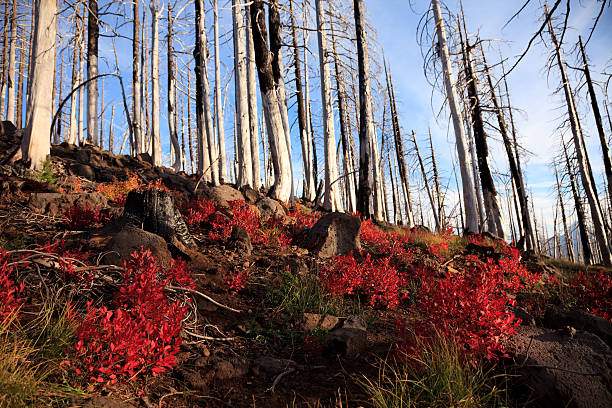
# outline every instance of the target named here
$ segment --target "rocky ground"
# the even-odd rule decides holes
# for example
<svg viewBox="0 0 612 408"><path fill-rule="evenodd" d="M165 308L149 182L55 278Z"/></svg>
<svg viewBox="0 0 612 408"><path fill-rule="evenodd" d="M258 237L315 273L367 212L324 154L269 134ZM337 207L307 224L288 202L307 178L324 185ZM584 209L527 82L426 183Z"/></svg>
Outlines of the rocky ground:
<svg viewBox="0 0 612 408"><path fill-rule="evenodd" d="M213 187L186 174L151 165L149 156L118 156L91 147L53 146L50 160L43 171L34 172L8 160L19 142L19 133L4 131L0 136L0 246L3 250L5 281L0 274L0 300L18 298L18 316L0 328L0 340L7 344L18 335L28 339L32 351L26 359L39 379L21 401L10 397L12 382L0 380L0 406L41 405L104 407L269 406L375 406L371 384L382 391L381 370L387 360L409 365L398 351L410 343L399 321L416 328L444 307L436 297L443 287L431 292L432 310L418 309L427 304L423 289L408 277L427 269L433 282L455 282L469 268L504 268L514 260L525 283L504 302L497 321L511 316L503 328L513 335L489 331L477 344L495 357L474 356L477 346L469 346L465 363L488 372L486 389L506 388L490 405L474 397L452 402L459 406L541 406L612 407L612 342L610 269L584 268L587 278L580 282L563 265L529 254L508 255L511 251L493 237L474 238L432 234L422 227L410 231L395 226L366 224L347 214L324 214L312 204L298 200L290 207L265 197L265 191L239 190L228 184ZM187 308L179 334L168 340L174 360L157 372L148 366L130 376L111 376L95 367L88 375L83 360L92 354L74 352L83 329L64 329L66 335L54 355L42 355L47 346L40 339L58 339L47 333L50 327L65 327L61 306L71 302L71 320L80 325L90 307L120 310L121 275L135 250L149 249L163 269L157 269L157 280L165 279L177 258L186 264L190 280L170 281L162 295ZM350 262L370 264L373 271L391 271L402 278L395 298L386 275L379 275L370 283L342 292L327 279L330 273L340 269L350 274ZM442 333L458 333L464 329L454 324L439 322ZM449 405L418 398L405 406ZM12 284L23 289L3 298L1 292ZM483 310L466 323L470 328L488 312ZM0 365L0 376L18 370ZM48 318L41 332L40 320L45 310ZM361 256L336 258L362 250ZM61 241L61 249L47 250ZM499 276L509 278L508 268Z"/></svg>

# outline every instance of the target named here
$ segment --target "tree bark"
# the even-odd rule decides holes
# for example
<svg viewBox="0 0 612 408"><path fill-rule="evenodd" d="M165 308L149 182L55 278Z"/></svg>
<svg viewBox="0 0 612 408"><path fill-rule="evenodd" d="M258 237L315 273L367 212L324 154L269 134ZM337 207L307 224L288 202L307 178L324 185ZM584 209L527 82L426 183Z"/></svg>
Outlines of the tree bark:
<svg viewBox="0 0 612 408"><path fill-rule="evenodd" d="M464 21L464 31L466 36L464 44L461 29L459 30L461 41L465 72L467 83L467 89L475 144L481 185L483 193L484 205L488 231L504 239L506 236L503 226L503 219L499 200L490 168L488 149L487 136L485 132L481 106L471 53L472 47L468 44L467 32Z"/></svg>
<svg viewBox="0 0 612 408"><path fill-rule="evenodd" d="M141 51L140 33L139 0L133 1L133 35L132 54L133 58L132 65L132 116L133 136L132 145L135 154L141 153L143 149L143 143L141 125L142 125L141 90L140 73L141 75L141 60L140 49Z"/></svg>
<svg viewBox="0 0 612 408"><path fill-rule="evenodd" d="M205 91L204 80L208 77L205 69L206 51L205 12L203 0L194 0L195 4L195 24L196 28L195 37L195 47L193 53L195 61L194 71L195 75L196 96L195 97L197 138L196 136L197 154L197 163L198 173L203 175L205 181L209 181L212 179L210 169L211 165L207 132L208 130L206 118L205 101L207 97Z"/></svg>
<svg viewBox="0 0 612 408"><path fill-rule="evenodd" d="M151 60L151 79L152 93L151 97L152 103L151 109L152 117L151 141L152 145L152 161L155 166L161 166L162 162L162 154L159 117L160 111L159 69L159 5L158 0L151 0L150 5L151 14L152 18L151 23L151 37L152 41Z"/></svg>
<svg viewBox="0 0 612 408"><path fill-rule="evenodd" d="M293 0L289 1L292 33L294 62L294 69L296 85L296 94L298 113L298 124L302 151L302 155L304 179L304 195L307 200L313 200L315 192L314 179L312 172L312 162L310 145L308 135L308 131L306 105L304 100L301 67L300 54L298 44L296 22L293 6Z"/></svg>
<svg viewBox="0 0 612 408"><path fill-rule="evenodd" d="M558 172L555 165L555 173L559 203L561 211L565 239L567 255L569 260L573 262L575 257L573 248L572 244L572 240L569 234L568 224L565 211L561 189L561 184L560 186Z"/></svg>
<svg viewBox="0 0 612 408"><path fill-rule="evenodd" d="M234 52L235 104L236 109L235 120L235 125L237 128L237 147L236 156L238 159L238 166L237 185L240 187L247 185L253 187L253 168L251 147L248 96L247 74L246 37L244 19L242 12L242 3L238 0L232 0Z"/></svg>
<svg viewBox="0 0 612 408"><path fill-rule="evenodd" d="M602 256L602 260L605 265L612 265L612 256L610 252L610 247L601 211L592 181L592 176L586 156L586 150L583 141L581 131L579 127L577 115L572 92L562 59L560 51L560 47L550 21L549 22L549 32L555 48L555 53L560 72L567 105L569 119L574 142L582 184L586 194L589 205L596 238ZM548 9L546 6L546 13L548 17Z"/></svg>
<svg viewBox="0 0 612 408"><path fill-rule="evenodd" d="M365 28L362 20L363 16L363 0L354 0L354 7L355 25L357 41L358 59L359 83L359 132L360 154L359 181L359 187L357 201L357 208L359 213L366 218L374 218L378 220L382 218L382 214L376 209L377 205L374 205L375 214L370 213L370 198L373 193L377 199L376 191L376 187L373 173L376 157L372 157L373 148L372 144L376 142L375 129L373 124L369 64L369 59L366 38Z"/></svg>
<svg viewBox="0 0 612 408"><path fill-rule="evenodd" d="M27 104L27 116L26 127L22 143L22 156L25 161L30 161L30 169L40 169L50 151L50 127L53 114L51 110L52 99L51 95L55 62L56 23L57 5L56 0L35 0L35 16L30 75L29 80Z"/></svg>
<svg viewBox="0 0 612 408"><path fill-rule="evenodd" d="M89 81L87 85L87 142L94 145L99 146L98 135L99 137L98 126L98 84L97 80L90 80L98 75L98 42L99 32L98 9L98 0L89 0L88 11L88 37L87 60L87 80Z"/></svg>
<svg viewBox="0 0 612 408"><path fill-rule="evenodd" d="M224 124L224 118L222 106L221 83L220 66L219 43L218 12L218 0L214 0L214 28L215 68L215 116L217 135L217 141L219 149L219 161L218 165L219 171L219 178L220 182L224 182L228 181L225 141Z"/></svg>
<svg viewBox="0 0 612 408"><path fill-rule="evenodd" d="M256 61L263 109L269 141L270 155L274 170L274 183L267 194L271 197L287 203L292 193L292 177L289 150L281 110L286 109L286 105L282 104L282 100L279 96L280 89L279 82L281 74L278 64L278 54L274 55L268 47L268 36L265 18L264 0L254 0L250 6L251 20ZM270 38L280 38L280 19L270 19ZM273 9L278 7L278 0L271 0L269 6Z"/></svg>
<svg viewBox="0 0 612 408"><path fill-rule="evenodd" d="M604 170L606 175L608 191L608 198L612 203L612 162L610 156L610 150L608 145L596 96L592 81L588 64L581 36L579 36L579 41L585 75L593 113L602 149L602 153L604 166Z"/></svg>
<svg viewBox="0 0 612 408"><path fill-rule="evenodd" d="M167 90L168 94L167 98L168 122L170 139L174 152L174 161L172 166L176 172L180 171L182 158L181 157L181 149L179 143L176 126L176 111L175 100L176 96L175 92L176 82L174 71L174 58L173 43L172 39L173 33L172 6L169 1L167 12L167 22L168 24L167 31Z"/></svg>
<svg viewBox="0 0 612 408"><path fill-rule="evenodd" d="M415 226L410 194L410 184L405 159L405 155L399 122L393 85L390 72L387 72L386 62L385 67L387 87L391 109L391 116L395 147L396 157L398 165L399 175L402 189L405 200L405 204L407 223L408 227L411 228Z"/></svg>
<svg viewBox="0 0 612 408"><path fill-rule="evenodd" d="M9 44L10 49L8 59L7 84L7 90L8 94L7 99L7 111L6 120L13 122L15 122L15 67L16 62L17 30L17 0L13 0L11 18L11 30Z"/></svg>
<svg viewBox="0 0 612 408"><path fill-rule="evenodd" d="M456 145L462 181L466 231L473 232L478 232L478 216L474 183L472 175L472 167L466 155L467 147L465 133L462 124L463 120L455 88L455 81L448 50L446 34L443 19L438 0L432 0L432 9L433 9L438 41L438 50L444 74L444 81L456 139Z"/></svg>
<svg viewBox="0 0 612 408"><path fill-rule="evenodd" d="M261 176L259 150L258 110L257 101L256 66L254 54L254 47L251 24L251 19L248 7L246 10L246 29L247 55L247 81L248 99L249 121L249 129L251 149L252 168L253 180L253 188L258 191L261 186Z"/></svg>

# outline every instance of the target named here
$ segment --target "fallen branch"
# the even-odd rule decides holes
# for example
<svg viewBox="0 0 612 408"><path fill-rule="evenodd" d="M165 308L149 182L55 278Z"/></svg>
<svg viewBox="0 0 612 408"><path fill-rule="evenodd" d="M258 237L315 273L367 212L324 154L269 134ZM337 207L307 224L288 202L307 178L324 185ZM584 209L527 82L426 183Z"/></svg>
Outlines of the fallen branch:
<svg viewBox="0 0 612 408"><path fill-rule="evenodd" d="M183 291L188 292L199 295L200 296L214 304L220 307L233 312L239 313L243 312L240 310L231 308L231 307L222 304L217 301L211 297L196 290L184 287L166 286L166 289L173 291Z"/></svg>

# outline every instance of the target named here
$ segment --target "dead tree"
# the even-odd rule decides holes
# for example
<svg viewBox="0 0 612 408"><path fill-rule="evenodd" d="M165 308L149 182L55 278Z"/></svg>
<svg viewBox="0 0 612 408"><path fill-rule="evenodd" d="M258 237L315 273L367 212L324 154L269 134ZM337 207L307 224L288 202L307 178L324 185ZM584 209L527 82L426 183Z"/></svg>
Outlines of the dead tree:
<svg viewBox="0 0 612 408"><path fill-rule="evenodd" d="M160 15L158 0L151 0L150 7L152 17L151 26L152 38L151 61L151 78L152 94L151 98L152 102L151 106L152 118L151 139L153 164L159 167L162 163L162 155L160 129L159 117L160 111L159 69L159 13Z"/></svg>
<svg viewBox="0 0 612 408"><path fill-rule="evenodd" d="M140 78L141 72L141 57L140 53L142 45L140 41L140 28L139 5L140 1L133 1L133 20L132 69L132 113L133 139L131 142L135 154L143 152L143 142L141 126L142 126L141 87L141 82Z"/></svg>
<svg viewBox="0 0 612 408"><path fill-rule="evenodd" d="M224 117L222 105L220 68L218 14L218 0L214 0L213 6L214 8L214 28L215 68L215 116L217 135L216 133L219 150L219 178L222 183L228 181L227 165L226 160L225 136L224 129ZM191 143L190 145L190 153L191 151ZM193 158L192 160L192 167L193 165Z"/></svg>
<svg viewBox="0 0 612 408"><path fill-rule="evenodd" d="M6 120L13 122L15 121L14 117L15 111L15 66L16 62L17 30L17 0L13 0L11 15L10 19L11 27L9 43L9 49L6 83L6 89L8 93L7 100L7 111ZM4 95L4 88L1 93Z"/></svg>
<svg viewBox="0 0 612 408"><path fill-rule="evenodd" d="M606 175L608 191L608 198L612 203L612 164L610 156L610 151L609 147L603 126L598 104L590 73L586 55L582 41L582 37L579 35L579 44L583 63L583 67L592 109L601 145L604 166L604 170Z"/></svg>
<svg viewBox="0 0 612 408"><path fill-rule="evenodd" d="M578 224L580 234L581 244L583 252L583 261L586 266L592 263L592 256L586 223L586 218L581 199L578 193L578 190L574 175L565 143L562 137L562 146L566 165L566 169L570 182Z"/></svg>
<svg viewBox="0 0 612 408"><path fill-rule="evenodd" d="M176 86L175 83L176 81L174 71L174 54L172 37L173 33L172 6L171 2L169 2L167 8L167 71L167 97L168 123L170 140L174 151L174 161L172 166L176 172L180 171L181 165L181 149L179 144L176 126L176 108L175 104L176 94L175 90Z"/></svg>
<svg viewBox="0 0 612 408"><path fill-rule="evenodd" d="M472 167L466 155L467 145L464 129L462 125L463 119L459 104L455 87L455 81L449 54L444 23L438 0L432 0L431 6L433 10L438 40L437 49L443 69L445 87L456 138L456 145L463 188L463 195L465 216L465 223L466 231L473 232L478 232L478 216L474 182L472 175Z"/></svg>
<svg viewBox="0 0 612 408"><path fill-rule="evenodd" d="M459 32L463 57L467 91L470 110L471 121L473 132L481 184L483 195L487 227L488 231L505 239L505 232L503 226L503 218L495 185L490 168L488 153L487 135L484 128L484 123L476 75L471 53L474 47L470 45L464 19L463 26L463 30L466 37L464 42L461 28L459 28Z"/></svg>
<svg viewBox="0 0 612 408"><path fill-rule="evenodd" d="M88 81L87 88L87 142L99 146L98 135L98 113L97 109L98 101L98 85L97 80L93 79L98 75L98 42L99 32L98 9L98 0L89 0L88 9L88 37L87 60L87 77Z"/></svg>
<svg viewBox="0 0 612 408"><path fill-rule="evenodd" d="M426 189L432 210L436 227L436 231L440 232L441 229L439 213L434 199L432 194L423 160L419 150L418 145L414 131L411 133L417 157Z"/></svg>
<svg viewBox="0 0 612 408"><path fill-rule="evenodd" d="M279 82L282 74L279 65L279 59L280 43L280 17L278 13L278 0L270 0L270 49L268 45L268 30L266 26L264 0L254 0L250 6L251 20L256 62L263 108L270 148L270 157L274 170L274 183L268 194L273 198L286 202L290 199L292 192L292 177L289 151L290 145L287 144L288 137L285 132L281 111L287 109L279 94L281 90ZM276 54L270 50L277 50Z"/></svg>
<svg viewBox="0 0 612 408"><path fill-rule="evenodd" d="M569 260L574 262L575 258L574 253L572 242L569 232L565 210L563 200L562 192L558 174L557 168L555 165L555 173L558 197L561 213L565 239L567 255Z"/></svg>
<svg viewBox="0 0 612 408"><path fill-rule="evenodd" d="M238 158L238 170L237 185L241 187L246 185L253 187L253 169L250 134L250 128L248 99L247 71L246 40L246 29L242 12L242 6L241 2L237 0L232 0L232 6L234 49L234 67L235 89L235 105L236 109L235 118L235 124L238 133L237 137L238 147L236 154Z"/></svg>
<svg viewBox="0 0 612 408"><path fill-rule="evenodd" d="M301 67L300 54L297 35L296 21L293 6L293 0L290 0L289 4L290 8L290 14L293 46L294 68L296 88L296 95L298 114L298 123L302 152L304 180L304 195L307 200L313 200L315 192L314 179L312 172L312 165L311 150L309 141L308 132L306 105L304 100Z"/></svg>
<svg viewBox="0 0 612 408"><path fill-rule="evenodd" d="M410 184L406 164L403 143L399 121L393 85L390 72L387 71L386 62L385 63L385 68L387 87L391 109L391 114L392 128L394 137L395 149L399 173L399 183L401 186L404 198L407 222L408 227L412 227L415 225L412 210L412 205L410 195Z"/></svg>
<svg viewBox="0 0 612 408"><path fill-rule="evenodd" d="M197 164L198 174L202 175L207 182L212 179L210 171L210 148L207 135L208 129L206 117L205 102L205 89L204 80L208 77L205 69L206 51L206 33L204 21L204 4L203 0L195 0L195 45L193 53L195 61L194 70L195 75L196 97L195 101L196 111L196 126Z"/></svg>
<svg viewBox="0 0 612 408"><path fill-rule="evenodd" d="M22 142L22 158L30 163L30 169L40 169L50 151L50 135L52 94L53 74L55 63L56 26L57 10L56 0L35 0L35 18L33 34L33 41L31 55L31 67L29 80L26 118L26 128Z"/></svg>
<svg viewBox="0 0 612 408"><path fill-rule="evenodd" d="M252 34L250 14L247 7L246 14L246 39L247 61L247 82L248 98L249 120L249 129L251 148L252 169L253 179L253 188L257 190L261 187L261 176L259 150L258 110L257 103L256 68L254 53L254 46Z"/></svg>
<svg viewBox="0 0 612 408"><path fill-rule="evenodd" d="M581 178L582 185L588 200L596 239L602 256L602 260L605 265L612 265L612 256L601 210L592 180L593 179L586 156L586 151L581 131L579 127L577 113L573 96L563 62L560 50L560 46L553 29L551 21L548 25L550 35L555 49L555 53L561 76L572 134ZM547 18L549 9L545 6Z"/></svg>
<svg viewBox="0 0 612 408"><path fill-rule="evenodd" d="M444 227L446 223L446 217L445 215L443 198L441 194L440 186L440 182L439 178L437 165L433 146L432 137L430 129L428 130L429 136L429 140L431 156L435 193L437 205L439 221L441 226Z"/></svg>

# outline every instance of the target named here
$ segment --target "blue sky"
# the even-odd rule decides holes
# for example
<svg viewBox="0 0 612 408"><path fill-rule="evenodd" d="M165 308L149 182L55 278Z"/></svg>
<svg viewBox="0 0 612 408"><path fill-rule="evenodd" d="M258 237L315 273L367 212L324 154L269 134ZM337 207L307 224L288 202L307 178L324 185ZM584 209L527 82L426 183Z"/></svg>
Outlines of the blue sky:
<svg viewBox="0 0 612 408"><path fill-rule="evenodd" d="M369 22L376 31L375 56L385 54L392 70L402 129L407 134L413 128L424 148L428 127L431 131L442 177L454 187L451 161L455 154L454 135L449 127L448 114L444 109L438 117L443 98L439 91L433 91L423 72L423 59L416 39L418 21L429 6L429 1L385 0L365 0ZM536 213L550 222L554 212L554 174L549 164L559 148L558 126L563 113L561 95L551 95L560 82L555 68L548 76L545 65L549 52L541 43L536 43L508 80L513 105L523 111L514 115L521 142L531 154L523 159L529 187L533 190ZM514 57L522 51L540 23L541 14L540 3L536 0L515 20L503 29L504 24L518 9L523 2L495 0L490 1L464 0L464 7L470 36L479 33L481 38L499 40L487 53L489 65L499 60L498 48L512 62ZM227 86L225 122L227 152L233 152L233 125L232 121L233 97L231 29L230 1L221 0L220 23L223 35L221 55L223 86ZM596 79L602 79L601 71L611 72L612 10L608 7L602 16L598 27L587 47L593 74ZM599 1L585 0L581 2L572 1L573 7L565 40L567 52L576 43L578 34L586 35L599 6ZM116 17L109 16L104 21L127 37L115 39L120 69L129 94L131 85L131 23L118 28ZM189 4L180 17L188 17L188 23L176 28L175 49L186 51L178 63L179 69L194 68L190 61L193 32L193 5ZM583 99L579 106L596 177L600 183L602 170L600 148L590 111ZM121 138L126 125L122 115L121 99L114 79L107 79L105 86L105 120L107 129L112 105L116 105L115 120L115 139ZM167 129L165 97L166 75L165 10L160 25L161 124L162 138L167 139ZM318 63L316 59L316 36L313 32L310 36L311 91L316 129L320 134L320 118L318 79ZM100 43L100 72L113 72L115 66L112 41L104 37ZM500 142L490 139L491 163L501 173L507 173L507 161ZM296 125L292 132L295 177L301 192L301 152ZM212 54L212 14L209 1L205 1L207 13L206 20L209 39L209 49ZM448 0L445 4L453 13L459 10L459 0ZM66 33L72 29L73 20L63 20L60 31ZM576 66L576 55L566 55L567 62ZM209 65L209 78L213 87L214 77L211 59ZM65 62L69 61L72 49L66 48L64 54ZM141 11L147 7L147 22L151 22L147 4L141 3ZM122 12L128 19L131 15L131 8L125 8ZM295 119L295 107L290 112L290 121ZM577 84L575 74L570 74L573 85ZM449 193L449 200L455 199L454 193ZM170 152L166 141L165 154ZM420 178L415 171L415 183ZM186 0L179 0L178 4L185 4ZM68 85L64 80L65 94ZM336 125L337 138L340 131ZM150 31L147 35L150 45ZM585 89L580 94L584 98Z"/></svg>

